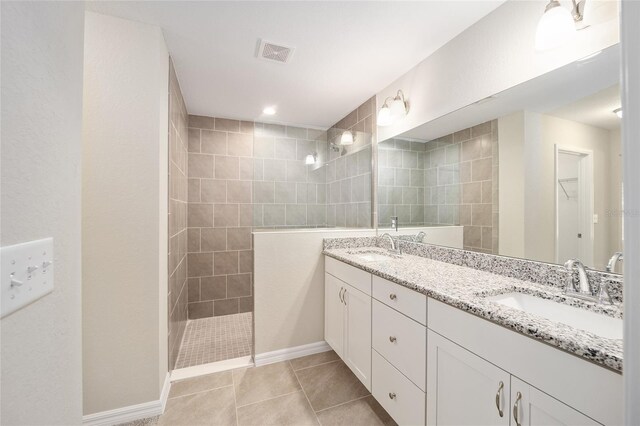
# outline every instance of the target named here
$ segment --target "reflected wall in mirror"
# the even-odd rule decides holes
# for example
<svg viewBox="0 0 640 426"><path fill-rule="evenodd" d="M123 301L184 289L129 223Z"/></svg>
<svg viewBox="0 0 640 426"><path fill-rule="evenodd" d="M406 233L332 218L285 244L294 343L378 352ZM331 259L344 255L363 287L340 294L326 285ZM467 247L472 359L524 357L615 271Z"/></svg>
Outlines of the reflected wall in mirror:
<svg viewBox="0 0 640 426"><path fill-rule="evenodd" d="M398 217L400 227L463 225L463 247L466 249L498 254L498 157L497 120L492 120L470 128L460 130L432 140L407 139L397 138L381 142L378 147L379 174L378 183L379 227L390 227L392 217Z"/></svg>
<svg viewBox="0 0 640 426"><path fill-rule="evenodd" d="M616 45L582 61L575 62L418 127L379 144L378 213L380 227L388 227L392 216L398 216L400 226L463 225L463 245L465 249L553 263L563 263L570 258L578 258L592 269L622 271L622 263L614 254L622 252L622 192L620 118L615 111L620 108L619 81L619 49Z"/></svg>

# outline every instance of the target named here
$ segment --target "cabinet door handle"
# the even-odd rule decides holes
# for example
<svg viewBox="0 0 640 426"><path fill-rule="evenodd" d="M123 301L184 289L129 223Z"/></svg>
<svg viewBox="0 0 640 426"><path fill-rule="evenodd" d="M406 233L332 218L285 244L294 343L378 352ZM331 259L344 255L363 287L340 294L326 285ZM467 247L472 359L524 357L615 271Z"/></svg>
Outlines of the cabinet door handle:
<svg viewBox="0 0 640 426"><path fill-rule="evenodd" d="M521 424L519 421L519 410L520 402L522 398L522 393L518 392L517 391L516 398L513 408L513 415L516 425L517 426L521 426Z"/></svg>
<svg viewBox="0 0 640 426"><path fill-rule="evenodd" d="M501 380L499 383L499 387L496 393L495 399L496 407L498 411L500 417L502 418L504 414L503 410L501 407L501 395L504 388L504 384Z"/></svg>
<svg viewBox="0 0 640 426"><path fill-rule="evenodd" d="M390 299L392 300L396 300L397 298L396 294L392 293L389 296Z"/></svg>
<svg viewBox="0 0 640 426"><path fill-rule="evenodd" d="M341 287L340 291L339 292L339 298L342 303L344 303L343 296L342 298L343 294L344 289L345 291L344 287Z"/></svg>
<svg viewBox="0 0 640 426"><path fill-rule="evenodd" d="M396 398L396 393L390 392L388 395L391 400L392 398L392 400Z"/></svg>
<svg viewBox="0 0 640 426"><path fill-rule="evenodd" d="M390 335L389 340L391 343L395 343L397 340L397 338L393 336L391 336Z"/></svg>

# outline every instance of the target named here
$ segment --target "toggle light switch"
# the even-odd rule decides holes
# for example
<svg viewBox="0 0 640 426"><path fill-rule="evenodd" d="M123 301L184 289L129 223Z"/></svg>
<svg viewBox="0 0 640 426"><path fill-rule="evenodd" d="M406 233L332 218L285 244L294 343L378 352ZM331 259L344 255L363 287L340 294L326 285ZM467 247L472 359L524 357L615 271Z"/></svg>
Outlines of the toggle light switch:
<svg viewBox="0 0 640 426"><path fill-rule="evenodd" d="M1 299L1 317L8 315L40 298L53 291L54 280L53 274L54 270L53 243L52 237L0 248L1 267L0 271Z"/></svg>

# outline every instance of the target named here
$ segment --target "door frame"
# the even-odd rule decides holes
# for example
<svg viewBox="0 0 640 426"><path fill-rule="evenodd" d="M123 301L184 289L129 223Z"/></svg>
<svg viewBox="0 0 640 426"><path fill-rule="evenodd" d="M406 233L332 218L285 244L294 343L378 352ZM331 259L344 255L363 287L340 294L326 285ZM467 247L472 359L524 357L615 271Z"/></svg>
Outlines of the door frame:
<svg viewBox="0 0 640 426"><path fill-rule="evenodd" d="M579 209L579 213L585 226L586 236L585 243L588 247L585 251L584 259L579 259L586 265L592 267L594 259L594 186L593 163L593 151L586 149L567 145L555 144L554 163L554 179L555 203L554 207L555 213L555 255L556 263L563 264L567 259L559 259L559 198L560 194L558 189L558 171L559 155L563 153L583 156L583 158L580 162L579 173L579 193L584 194L586 198Z"/></svg>

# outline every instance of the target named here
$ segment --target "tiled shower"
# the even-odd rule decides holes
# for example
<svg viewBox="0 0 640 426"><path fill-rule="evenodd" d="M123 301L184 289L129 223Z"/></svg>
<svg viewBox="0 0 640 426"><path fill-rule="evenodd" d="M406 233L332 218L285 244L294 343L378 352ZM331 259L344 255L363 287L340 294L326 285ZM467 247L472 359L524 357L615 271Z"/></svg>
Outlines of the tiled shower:
<svg viewBox="0 0 640 426"><path fill-rule="evenodd" d="M176 252L184 248L184 267L178 271L187 283L182 288L173 283L184 319L171 337L172 365L178 368L242 356L250 355L251 329L247 330L247 325L252 323L253 301L253 256L252 231L338 227L371 227L371 207L372 141L375 134L375 98L371 98L331 128L326 130L185 114L184 138L176 142L182 148L175 153L186 165L170 171L170 181L177 194L171 201L184 217L174 231ZM354 135L353 145L340 145L340 138L345 131ZM182 129L182 114L172 113L178 126ZM181 99L176 79L176 99Z"/></svg>
<svg viewBox="0 0 640 426"><path fill-rule="evenodd" d="M397 216L401 226L462 225L464 249L498 254L498 148L497 119L428 141L418 140L392 139L381 142L378 146L379 175L378 190L379 225L390 226L390 216Z"/></svg>

